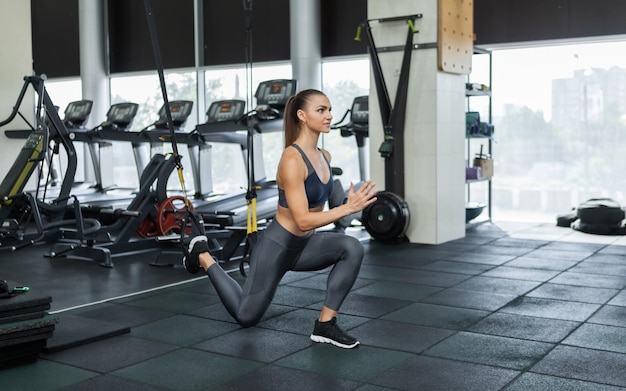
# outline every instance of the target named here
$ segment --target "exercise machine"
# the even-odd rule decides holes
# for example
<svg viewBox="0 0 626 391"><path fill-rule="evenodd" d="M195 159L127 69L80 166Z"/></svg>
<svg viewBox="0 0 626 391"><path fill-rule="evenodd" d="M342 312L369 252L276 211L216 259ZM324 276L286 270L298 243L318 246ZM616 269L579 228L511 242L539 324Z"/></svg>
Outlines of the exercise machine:
<svg viewBox="0 0 626 391"><path fill-rule="evenodd" d="M114 224L104 225L84 236L84 241L76 242L73 237L62 236L58 238L49 253L48 257L55 258L73 256L98 261L101 266L113 268L112 257L123 253L153 251L163 244L170 246L178 242L177 234L186 229L177 212L173 199L167 197L167 181L175 168L175 161L170 157L160 154L155 154L151 159L142 173L138 192L128 206L124 209L102 208L98 210L100 214L109 214L114 216ZM147 222L152 215L154 227L154 234L139 235L140 227ZM145 227L143 232L153 232ZM154 264L159 264L158 255Z"/></svg>
<svg viewBox="0 0 626 391"><path fill-rule="evenodd" d="M210 167L206 167L210 162L210 147L195 129L191 131L186 130L185 126L193 108L193 102L186 100L177 100L169 102L172 123L177 142L181 143L186 145L191 168L192 177L194 185L194 190L193 199L200 200L209 195L212 189L211 176ZM165 154L164 150L164 146L170 143L171 135L167 123L165 104L159 109L159 117L157 121L145 128L139 131L149 141L150 147L150 156L159 153Z"/></svg>
<svg viewBox="0 0 626 391"><path fill-rule="evenodd" d="M93 105L92 100L81 100L68 103L64 112L64 117L62 121L69 133L68 134L71 140L72 135L70 130L79 129L83 129L90 115ZM46 161L50 176L50 185L49 192L57 186L59 186L62 180L53 158L56 153L49 149L46 154ZM33 131L32 126L29 130L5 130L5 134L8 138L15 139L27 139ZM49 118L45 118L46 126L51 127ZM58 106L53 107L58 112ZM76 151L78 156L78 151Z"/></svg>
<svg viewBox="0 0 626 391"><path fill-rule="evenodd" d="M369 168L369 152L367 149L367 139L369 135L369 96L359 96L354 99L351 107L337 123L333 125L333 129L339 129L342 137L354 137L356 141L358 152L359 180L354 186L356 191L369 177L368 166ZM328 202L330 208L338 206L346 202L349 188L343 185L340 179L335 179L334 182L333 192ZM354 220L360 221L363 213L359 212L343 218L334 223L336 230L343 231L348 227L352 226ZM342 169L333 166L333 175L342 175ZM350 115L349 123L342 124L348 115Z"/></svg>
<svg viewBox="0 0 626 391"><path fill-rule="evenodd" d="M67 210L72 207L68 202L74 198L73 207L75 211L80 210L78 202L71 194L72 186L77 166L76 153L65 123L58 115L58 110L50 98L44 86L45 76L27 76L12 112L7 119L0 122L0 128L12 122L18 114L31 128L24 145L0 185L0 248L14 250L37 242L56 238L61 233L62 227L69 227L80 238L98 229L100 225L98 221L91 219L83 219L79 213L76 219L65 220ZM67 165L57 196L50 202L46 202L47 179L43 194L39 193L43 166L49 153L59 153L61 146L67 157ZM35 90L37 101L34 126L18 111L30 85ZM35 193L23 191L38 166L40 175ZM51 175L51 170L48 170L48 179Z"/></svg>
<svg viewBox="0 0 626 391"><path fill-rule="evenodd" d="M135 132L129 132L138 110L139 105L130 101L111 105L107 112L105 121L91 129L78 128L69 130L72 140L85 143L89 150L97 183L92 186L97 192L104 193L118 188L114 181L113 166L110 162L114 162L112 141L127 141L131 143L138 174L140 175L148 160L142 150L145 141L138 137Z"/></svg>
<svg viewBox="0 0 626 391"><path fill-rule="evenodd" d="M385 242L392 242L406 239L405 234L409 224L410 217L408 205L404 199L405 178L404 171L404 130L408 89L408 84L413 46L413 37L417 31L414 26L415 20L421 18L422 14L415 14L406 16L376 19L377 23L391 23L404 22L408 24L407 38L403 50L403 59L394 104L392 105L388 92L370 25L371 20L367 20L360 25L357 31L356 40L360 40L361 31L365 31L373 72L380 112L383 123L384 139L378 151L385 162L385 190L378 193L377 200L362 212L362 223L373 238Z"/></svg>

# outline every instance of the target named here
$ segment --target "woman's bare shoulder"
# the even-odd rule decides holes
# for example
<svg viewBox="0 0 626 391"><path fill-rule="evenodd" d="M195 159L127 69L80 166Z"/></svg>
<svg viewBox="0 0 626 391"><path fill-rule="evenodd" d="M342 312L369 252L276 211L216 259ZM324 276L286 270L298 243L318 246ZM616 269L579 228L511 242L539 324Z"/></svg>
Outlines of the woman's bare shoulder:
<svg viewBox="0 0 626 391"><path fill-rule="evenodd" d="M321 151L328 162L330 162L332 160L332 156L330 152L328 150L321 148L320 149Z"/></svg>

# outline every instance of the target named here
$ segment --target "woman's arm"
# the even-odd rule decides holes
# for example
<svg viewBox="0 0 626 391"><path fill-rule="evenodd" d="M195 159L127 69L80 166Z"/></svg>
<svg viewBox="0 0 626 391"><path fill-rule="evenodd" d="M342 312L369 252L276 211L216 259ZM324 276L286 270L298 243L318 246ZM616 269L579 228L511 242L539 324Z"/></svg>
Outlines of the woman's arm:
<svg viewBox="0 0 626 391"><path fill-rule="evenodd" d="M277 175L281 180L281 184L285 194L290 213L297 227L302 231L307 231L328 225L344 217L360 211L375 201L376 190L374 185L370 180L365 183L355 192L352 183L348 195L348 201L344 204L326 211L321 211L309 210L307 197L305 190L304 182L306 178L307 170L306 166L300 155L294 150L285 153L279 165Z"/></svg>

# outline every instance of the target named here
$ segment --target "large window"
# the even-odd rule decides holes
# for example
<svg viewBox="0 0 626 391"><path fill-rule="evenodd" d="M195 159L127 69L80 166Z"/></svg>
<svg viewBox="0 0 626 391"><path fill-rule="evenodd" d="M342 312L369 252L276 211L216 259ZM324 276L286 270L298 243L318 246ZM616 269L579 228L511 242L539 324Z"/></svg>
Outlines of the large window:
<svg viewBox="0 0 626 391"><path fill-rule="evenodd" d="M526 220L555 222L556 215L567 212L581 202L593 197L611 197L624 205L626 188L626 160L622 158L626 147L626 57L622 56L626 48L626 41L616 42L602 42L497 50L493 51L493 108L496 144L494 148L495 174L493 181L494 218L498 220Z"/></svg>
<svg viewBox="0 0 626 391"><path fill-rule="evenodd" d="M111 104L130 102L139 104L138 110L131 127L131 131L139 131L151 125L159 118L158 113L164 102L158 75L154 72L149 74L119 77L112 77L110 82L111 88ZM143 167L137 167L134 152L144 155L144 160L153 155L148 144L142 145L138 150L134 151L130 143L118 142L113 142L113 151L114 159L113 166L115 183L118 187L127 188L136 188L139 184L139 171ZM166 85L169 101L182 100L196 101L197 84L195 70L186 72L170 72L165 74ZM193 189L193 182L190 163L184 145L179 145L179 152L183 157L182 163L184 168L186 188ZM193 129L197 123L197 108L194 103L194 110L189 117L185 126L186 129ZM168 184L168 188L179 189L181 188L177 175L172 175ZM162 152L167 153L171 152L171 146L166 141L162 146Z"/></svg>
<svg viewBox="0 0 626 391"><path fill-rule="evenodd" d="M292 75L291 63L278 63L258 65L253 64L249 81L246 76L246 68L242 66L224 69L210 69L205 72L205 79L206 107L203 112L205 114L212 102L220 100L237 99L247 101L247 85L251 86L250 91L254 94L260 82L277 79L290 79ZM239 145L223 143L213 143L212 151L214 164L212 172L214 189L219 193L233 193L247 187L247 170ZM266 178L271 180L275 178L276 170L283 147L283 136L281 131L265 133L261 135L263 162ZM246 111L254 110L256 103L253 99ZM264 178L254 178L259 180Z"/></svg>
<svg viewBox="0 0 626 391"><path fill-rule="evenodd" d="M82 86L81 80L77 78L69 78L67 79L61 79L51 80L44 82L45 87L54 105L58 107L58 111L60 118L64 118L64 112L68 104L73 101L81 100L82 94L81 90ZM87 155L81 145L75 145L78 162L77 170L74 178L75 182L81 182L86 181L90 176L91 166L83 164ZM63 148L59 148L59 153L52 156L51 162L53 170L51 174L56 173L62 175L67 168L67 157L63 151ZM56 179L60 182L61 178Z"/></svg>
<svg viewBox="0 0 626 391"><path fill-rule="evenodd" d="M323 89L332 104L333 121L336 125L351 107L355 98L361 96L369 94L369 60L366 56L357 58L328 61L324 62L322 67L323 83ZM360 165L364 165L365 176L369 178L369 150L367 141L363 148L365 152L359 160L359 150L354 136L342 138L340 130L334 130L324 136L322 141L324 148L328 149L332 156L332 165L341 168L343 172L340 178L345 187L351 182L356 183L367 178L361 178ZM349 123L350 118L348 115L341 124Z"/></svg>

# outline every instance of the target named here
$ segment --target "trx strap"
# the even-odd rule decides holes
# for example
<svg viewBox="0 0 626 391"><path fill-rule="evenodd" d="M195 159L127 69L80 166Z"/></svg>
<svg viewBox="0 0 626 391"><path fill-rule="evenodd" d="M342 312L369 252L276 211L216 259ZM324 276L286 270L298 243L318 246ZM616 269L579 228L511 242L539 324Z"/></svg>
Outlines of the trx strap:
<svg viewBox="0 0 626 391"><path fill-rule="evenodd" d="M180 243L186 256L188 251L183 240L186 230L187 221L192 222L198 234L204 234L204 229L203 224L196 214L191 212L190 202L187 196L185 186L182 162L178 150L172 116L167 94L160 49L153 12L150 0L144 0L144 4L146 13L149 31L152 43L155 60L159 77L161 91L163 98L167 125L169 130L172 149L172 157L177 170L179 180L183 194L185 209L185 217L181 220L180 237Z"/></svg>
<svg viewBox="0 0 626 391"><path fill-rule="evenodd" d="M257 195L256 191L259 187L256 184L254 173L254 130L250 116L247 116L247 145L248 149L247 153L248 179L248 188L246 193L247 209L247 239L246 248L248 251L255 242L258 229L257 220ZM246 50L245 54L246 68L246 84L247 88L246 95L246 103L249 111L252 103L252 36L251 32L252 18L252 0L243 0L243 4L245 16Z"/></svg>

